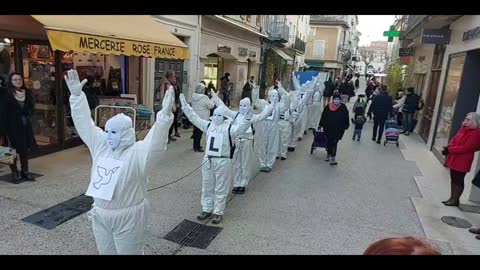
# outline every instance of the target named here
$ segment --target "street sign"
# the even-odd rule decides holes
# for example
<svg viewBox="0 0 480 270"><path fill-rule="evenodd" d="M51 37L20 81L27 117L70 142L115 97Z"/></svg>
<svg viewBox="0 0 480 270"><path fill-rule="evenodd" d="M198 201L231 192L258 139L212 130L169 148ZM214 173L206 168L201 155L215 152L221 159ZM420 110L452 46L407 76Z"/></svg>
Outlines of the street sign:
<svg viewBox="0 0 480 270"><path fill-rule="evenodd" d="M396 27L392 25L391 27L390 25L390 29L389 31L385 31L383 32L383 36L387 36L388 38L388 42L393 42L393 38L396 37L400 37L400 31L396 31L395 28Z"/></svg>

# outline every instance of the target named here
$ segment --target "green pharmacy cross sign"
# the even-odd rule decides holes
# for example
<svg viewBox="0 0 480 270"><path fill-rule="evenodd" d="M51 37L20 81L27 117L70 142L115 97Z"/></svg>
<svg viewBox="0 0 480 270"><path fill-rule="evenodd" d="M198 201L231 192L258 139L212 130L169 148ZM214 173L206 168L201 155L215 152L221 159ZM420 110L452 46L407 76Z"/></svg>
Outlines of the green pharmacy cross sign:
<svg viewBox="0 0 480 270"><path fill-rule="evenodd" d="M396 27L392 25L391 27L390 25L390 29L389 31L385 31L383 32L383 36L387 36L388 38L388 42L392 42L394 37L400 37L400 31L396 31L395 28Z"/></svg>

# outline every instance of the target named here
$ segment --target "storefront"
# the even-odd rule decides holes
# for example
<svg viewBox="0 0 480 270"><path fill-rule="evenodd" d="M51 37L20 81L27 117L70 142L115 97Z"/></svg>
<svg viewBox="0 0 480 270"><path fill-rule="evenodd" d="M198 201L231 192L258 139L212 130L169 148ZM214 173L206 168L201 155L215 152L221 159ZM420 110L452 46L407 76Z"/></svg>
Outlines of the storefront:
<svg viewBox="0 0 480 270"><path fill-rule="evenodd" d="M256 81L258 82L260 67L260 57L261 49L260 34L253 33L240 27L218 19L213 16L204 16L202 22L202 28L200 52L200 66L199 70L200 78L204 80L207 84L212 83L216 89L220 89L220 80L227 72L231 74L230 79L230 85L232 89L231 97L233 102L238 101L244 86L250 76L254 76Z"/></svg>
<svg viewBox="0 0 480 270"><path fill-rule="evenodd" d="M143 102L144 90L142 76L142 57L169 57L175 59L183 59L189 54L184 44L147 16L87 16L51 16L18 16L20 21L26 21L36 29L41 28L45 36L35 40L29 39L27 30L12 26L7 37L10 42L7 52L10 56L10 68L7 73L16 71L23 75L26 87L31 90L35 99L35 109L33 119L33 126L35 137L40 147L36 155L42 155L81 144L70 115L69 93L62 76L71 68L78 70L81 79L89 79L85 90L92 109L97 105L110 105L119 104L135 107ZM131 34L136 27L141 27L143 33Z"/></svg>
<svg viewBox="0 0 480 270"><path fill-rule="evenodd" d="M480 18L477 16L464 16L459 19L450 25L451 33L450 43L446 47L442 70L436 103L434 117L428 144L433 152L442 163L444 158L440 153L443 148L459 129L467 113L475 111L480 111L480 105L479 101L480 89L478 86L478 74L480 74L480 34ZM472 169L475 170L475 164Z"/></svg>

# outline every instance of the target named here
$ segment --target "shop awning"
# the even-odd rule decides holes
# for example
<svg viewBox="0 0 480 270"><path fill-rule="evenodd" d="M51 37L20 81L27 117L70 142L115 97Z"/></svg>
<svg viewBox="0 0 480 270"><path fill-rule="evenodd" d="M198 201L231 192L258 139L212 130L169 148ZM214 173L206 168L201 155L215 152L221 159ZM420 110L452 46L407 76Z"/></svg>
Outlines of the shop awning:
<svg viewBox="0 0 480 270"><path fill-rule="evenodd" d="M188 58L188 46L186 45L157 22L151 16L145 15L70 15L31 15L37 20L43 24L52 48L55 50L110 54L116 55L139 56L158 58L180 59L184 59Z"/></svg>
<svg viewBox="0 0 480 270"><path fill-rule="evenodd" d="M213 57L217 56L227 60L238 60L235 56L229 53L215 52L216 53L212 53L207 56L215 56Z"/></svg>
<svg viewBox="0 0 480 270"><path fill-rule="evenodd" d="M293 62L293 58L292 58L280 49L276 47L271 46L273 47L270 48L282 58L286 61L289 62L289 61Z"/></svg>

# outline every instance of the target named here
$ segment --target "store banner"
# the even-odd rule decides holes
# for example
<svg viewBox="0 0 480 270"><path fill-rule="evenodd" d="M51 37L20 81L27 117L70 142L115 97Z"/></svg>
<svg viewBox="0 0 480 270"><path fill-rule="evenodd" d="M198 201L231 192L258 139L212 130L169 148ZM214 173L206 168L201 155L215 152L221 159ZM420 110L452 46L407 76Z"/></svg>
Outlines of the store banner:
<svg viewBox="0 0 480 270"><path fill-rule="evenodd" d="M111 55L139 56L156 58L177 59L188 59L188 49L182 47L151 43L139 41L135 41L110 37L106 37L68 32L53 30L47 30L47 33L52 49L66 52L71 51L79 52L100 53Z"/></svg>

